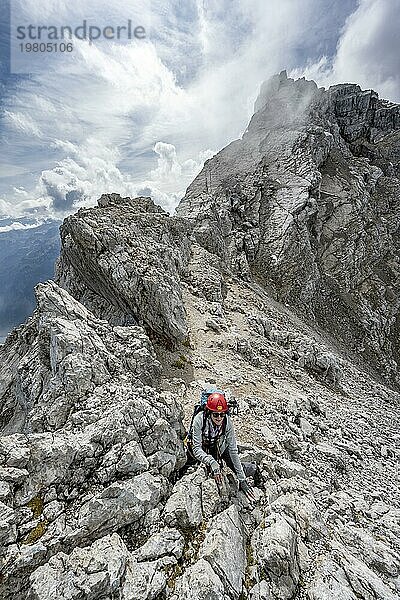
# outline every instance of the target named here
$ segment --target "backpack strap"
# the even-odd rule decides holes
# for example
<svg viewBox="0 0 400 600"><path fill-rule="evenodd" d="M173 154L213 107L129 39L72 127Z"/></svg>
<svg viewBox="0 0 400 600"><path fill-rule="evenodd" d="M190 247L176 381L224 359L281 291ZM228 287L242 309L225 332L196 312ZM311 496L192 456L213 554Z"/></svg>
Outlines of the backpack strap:
<svg viewBox="0 0 400 600"><path fill-rule="evenodd" d="M208 443L207 445L209 450L211 443L210 436L206 436L205 434L205 430L207 425L207 421L210 416L210 415L209 411L205 408L203 417L202 434L202 440L207 437L208 437ZM227 418L225 417L223 422L221 431L215 440L217 455L217 459L221 466L221 461L222 459L220 455L219 456L218 445L218 441L219 437L224 435L226 430L226 428ZM210 453L204 448L202 449L208 453Z"/></svg>
<svg viewBox="0 0 400 600"><path fill-rule="evenodd" d="M205 408L203 412L203 419L202 430L202 434L203 436L206 427L208 415L208 410Z"/></svg>

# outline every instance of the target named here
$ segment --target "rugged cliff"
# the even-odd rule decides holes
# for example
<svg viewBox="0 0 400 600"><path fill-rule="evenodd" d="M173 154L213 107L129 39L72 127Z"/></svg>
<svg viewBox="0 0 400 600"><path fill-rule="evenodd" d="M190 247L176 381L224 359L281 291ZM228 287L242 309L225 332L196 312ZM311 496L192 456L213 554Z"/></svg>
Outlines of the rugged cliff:
<svg viewBox="0 0 400 600"><path fill-rule="evenodd" d="M218 254L239 275L258 280L277 299L292 307L309 322L315 322L343 342L348 350L361 357L383 377L398 385L399 321L400 131L400 107L379 99L375 91L363 91L354 84L336 85L326 91L305 80L292 81L284 71L264 85L256 104L256 110L242 139L234 142L209 160L189 188L177 211L177 215L192 218L196 238L212 252Z"/></svg>
<svg viewBox="0 0 400 600"><path fill-rule="evenodd" d="M6 599L245 600L360 600L394 600L400 596L400 501L397 478L400 449L396 322L398 318L398 261L397 232L398 172L397 145L399 109L350 84L320 91L312 82L288 80L283 73L263 86L246 134L210 160L188 190L174 218L145 198L122 198L115 194L102 196L96 208L82 210L65 220L61 230L62 247L55 281L37 286L37 308L28 322L12 332L1 349L0 411L0 487L1 597ZM201 468L185 470L184 429L202 387L211 378L238 398L240 411L235 420L242 460L257 461L262 475L254 482L256 502L251 506L230 476L225 477L222 493Z"/></svg>

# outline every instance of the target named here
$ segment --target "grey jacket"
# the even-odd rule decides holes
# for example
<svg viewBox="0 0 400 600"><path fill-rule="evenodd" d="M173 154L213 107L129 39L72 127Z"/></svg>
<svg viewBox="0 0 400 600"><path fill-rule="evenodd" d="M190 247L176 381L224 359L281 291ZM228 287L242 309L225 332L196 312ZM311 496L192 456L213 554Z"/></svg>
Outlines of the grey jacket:
<svg viewBox="0 0 400 600"><path fill-rule="evenodd" d="M236 476L240 482L246 479L238 454L236 438L232 421L230 417L226 416L227 421L224 434L218 438L218 448L220 456L227 449L235 469ZM192 437L193 445L193 453L196 459L211 468L214 473L219 472L220 468L219 464L211 455L206 453L202 447L202 433L204 413L200 412L194 419L193 424L193 433Z"/></svg>

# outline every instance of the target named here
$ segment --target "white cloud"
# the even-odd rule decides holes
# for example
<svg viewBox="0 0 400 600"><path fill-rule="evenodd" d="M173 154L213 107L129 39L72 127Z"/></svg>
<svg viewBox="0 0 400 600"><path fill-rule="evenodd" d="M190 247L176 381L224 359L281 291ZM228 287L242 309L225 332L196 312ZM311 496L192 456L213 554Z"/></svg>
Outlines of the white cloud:
<svg viewBox="0 0 400 600"><path fill-rule="evenodd" d="M10 201L0 197L0 214L2 219L14 218L15 219L22 218L26 216L35 220L35 223L37 219L44 219L53 215L52 204L50 198L41 197L34 192L26 198L26 200L21 201L14 198Z"/></svg>
<svg viewBox="0 0 400 600"><path fill-rule="evenodd" d="M0 226L0 234L5 233L11 231L17 231L36 228L43 224L43 221L38 221L38 222L30 224L23 224L19 222L14 222L9 225L4 226Z"/></svg>
<svg viewBox="0 0 400 600"><path fill-rule="evenodd" d="M157 168L151 171L149 175L151 180L158 185L162 185L164 189L169 190L176 191L177 187L187 186L200 171L205 161L216 153L208 149L198 154L198 160L188 159L182 162L178 160L177 152L174 145L159 141L154 145L154 152L158 155Z"/></svg>
<svg viewBox="0 0 400 600"><path fill-rule="evenodd" d="M180 176L182 169L181 165L178 161L175 146L164 142L157 142L154 147L154 150L158 156L158 165L156 169L149 174L156 178L167 179L172 175L175 179L176 175Z"/></svg>
<svg viewBox="0 0 400 600"><path fill-rule="evenodd" d="M380 96L396 102L400 102L400 57L398 39L400 27L400 6L398 0L361 0L356 11L349 16L344 27L337 45L336 55L331 60L324 56L301 71L307 78L316 80L318 84L326 87L338 83L358 83L363 89L373 89L378 92ZM291 76L296 76L300 74L300 69L296 69L291 72Z"/></svg>
<svg viewBox="0 0 400 600"><path fill-rule="evenodd" d="M9 123L10 126L29 136L42 137L42 133L37 125L29 115L30 114L24 114L21 112L14 112L6 110L4 114L5 121Z"/></svg>
<svg viewBox="0 0 400 600"><path fill-rule="evenodd" d="M101 193L114 191L129 196L139 189L150 188L153 197L169 209L176 204L190 182L200 170L205 159L242 134L252 113L254 100L262 81L282 68L298 65L299 48L304 43L305 33L327 6L327 0L268 0L186 0L153 0L153 36L147 41L138 41L123 45L109 43L91 44L76 41L73 58L48 63L46 70L21 83L15 93L6 100L8 136L18 136L17 142L8 146L16 164L29 164L36 179L34 187L23 178L16 179L7 195L7 206L13 205L11 214L34 210L60 214L93 202ZM89 15L99 20L118 19L122 22L131 14L123 0L90 0L72 7L79 19ZM70 4L62 0L27 0L23 5L25 13L40 16L41 12L66 23L72 9ZM25 199L11 190L16 186L24 186L28 195Z"/></svg>
<svg viewBox="0 0 400 600"><path fill-rule="evenodd" d="M22 187L18 188L19 187L14 187L13 189L16 194L25 197L25 198L30 196L29 195L27 191Z"/></svg>
<svg viewBox="0 0 400 600"><path fill-rule="evenodd" d="M92 138L85 143L79 146L70 143L66 144L57 140L55 146L68 149L68 158L59 161L53 169L42 172L37 188L37 192L40 196L49 200L53 210L59 216L77 209L80 205L90 206L104 193L116 192L125 195L133 193L134 186L130 178L123 175L117 166L119 155L117 148L113 150L101 145L96 139Z"/></svg>
<svg viewBox="0 0 400 600"><path fill-rule="evenodd" d="M0 214L2 218L7 219L11 217L10 210L12 209L12 205L5 200L1 198L0 199Z"/></svg>
<svg viewBox="0 0 400 600"><path fill-rule="evenodd" d="M13 202L0 201L0 212L16 218L28 214L38 217L50 216L60 218L82 206L93 206L102 194L114 192L119 193L123 196L149 195L170 213L184 194L186 188L192 180L200 171L205 160L214 154L209 150L199 153L195 160L191 159L180 162L175 146L158 141L153 149L158 156L158 166L138 182L129 175L121 172L117 165L120 157L117 149L111 150L103 146L97 147L95 139L89 139L87 143L80 146L55 140L54 146L68 151L69 157L58 162L54 168L42 172L35 190L31 194L23 188L14 188L15 195Z"/></svg>

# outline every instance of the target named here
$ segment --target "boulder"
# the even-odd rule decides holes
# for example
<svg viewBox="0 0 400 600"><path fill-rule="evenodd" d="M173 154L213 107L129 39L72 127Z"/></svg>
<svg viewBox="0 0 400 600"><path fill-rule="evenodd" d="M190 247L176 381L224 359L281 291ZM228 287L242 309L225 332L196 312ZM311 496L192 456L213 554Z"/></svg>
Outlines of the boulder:
<svg viewBox="0 0 400 600"><path fill-rule="evenodd" d="M288 600L294 596L298 586L300 575L300 568L298 556L298 536L289 522L281 515L274 513L262 522L254 531L251 540L255 561L258 566L259 579L265 579L271 582L271 589L274 597L280 600Z"/></svg>
<svg viewBox="0 0 400 600"><path fill-rule="evenodd" d="M207 477L203 468L199 467L195 472L184 476L175 485L170 496L167 501L164 510L163 518L168 525L174 527L191 528L198 527L204 519L210 517L218 511L221 504L217 487L214 481Z"/></svg>
<svg viewBox="0 0 400 600"><path fill-rule="evenodd" d="M176 582L174 592L169 600L180 600L184 598L188 600L230 600L231 596L225 592L223 584L218 576L211 567L210 563L203 559L199 559L197 562L186 569L182 577L178 578Z"/></svg>
<svg viewBox="0 0 400 600"><path fill-rule="evenodd" d="M31 589L29 599L34 600L89 600L95 600L105 597L112 597L116 595L122 600L129 600L134 598L138 600L154 600L166 586L166 576L161 567L154 562L142 563L137 563L117 534L102 538L86 548L76 548L69 556L62 553L53 556L46 565L35 570L30 577Z"/></svg>
<svg viewBox="0 0 400 600"><path fill-rule="evenodd" d="M154 534L139 548L133 553L138 562L155 560L164 556L174 556L176 559L180 559L183 553L185 541L183 536L178 529L171 529L167 528L155 534Z"/></svg>
<svg viewBox="0 0 400 600"><path fill-rule="evenodd" d="M79 528L83 528L89 537L100 536L129 524L137 523L145 514L150 509L158 505L166 491L166 483L161 476L155 477L148 471L129 480L114 483L104 489L101 493L82 505L77 518Z"/></svg>
<svg viewBox="0 0 400 600"><path fill-rule="evenodd" d="M246 564L246 559L245 544L243 526L236 506L232 505L227 509L211 519L208 525L205 537L199 551L199 557L208 561L215 572L224 584L226 589L234 598L238 599L242 591L245 576Z"/></svg>

